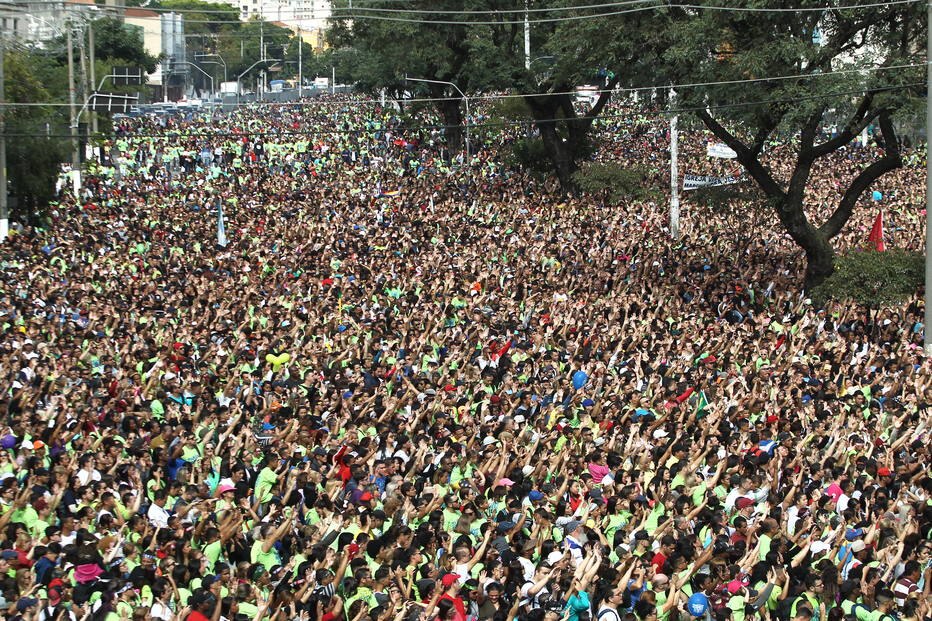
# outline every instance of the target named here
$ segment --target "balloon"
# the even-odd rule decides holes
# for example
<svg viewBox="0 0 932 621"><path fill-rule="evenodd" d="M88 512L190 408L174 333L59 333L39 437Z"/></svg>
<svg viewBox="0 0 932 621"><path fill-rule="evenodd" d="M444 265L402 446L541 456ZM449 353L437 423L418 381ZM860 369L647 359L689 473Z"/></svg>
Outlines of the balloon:
<svg viewBox="0 0 932 621"><path fill-rule="evenodd" d="M883 197L883 194L879 191L873 191L872 193L872 197L874 201L881 201Z"/></svg>
<svg viewBox="0 0 932 621"><path fill-rule="evenodd" d="M266 355L266 362L272 363L274 372L278 372L282 365L290 361L291 357L289 353L286 352L276 356L270 353Z"/></svg>
<svg viewBox="0 0 932 621"><path fill-rule="evenodd" d="M572 379L573 386L577 390L581 389L587 382L588 378L588 374L581 369L573 374Z"/></svg>
<svg viewBox="0 0 932 621"><path fill-rule="evenodd" d="M689 597L687 604L687 608L690 614L695 617L699 617L704 616L708 608L709 602L708 598L703 592L698 592Z"/></svg>

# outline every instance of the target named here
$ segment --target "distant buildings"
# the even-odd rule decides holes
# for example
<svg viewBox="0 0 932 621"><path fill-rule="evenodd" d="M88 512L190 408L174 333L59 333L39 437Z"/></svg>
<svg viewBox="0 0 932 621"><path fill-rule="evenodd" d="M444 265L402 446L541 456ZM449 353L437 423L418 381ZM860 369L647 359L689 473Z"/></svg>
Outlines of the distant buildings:
<svg viewBox="0 0 932 621"><path fill-rule="evenodd" d="M121 17L124 9L124 0L104 0L97 2L89 0L0 0L0 21L5 36L11 36L20 43L41 46L65 32L67 23L79 28L86 21L106 16Z"/></svg>
<svg viewBox="0 0 932 621"><path fill-rule="evenodd" d="M331 4L329 0L206 0L217 3L224 2L237 6L240 10L240 19L244 21L255 18L263 19L271 22L275 22L296 32L300 30L305 41L317 49L324 47L323 33L327 26L327 21L331 14Z"/></svg>

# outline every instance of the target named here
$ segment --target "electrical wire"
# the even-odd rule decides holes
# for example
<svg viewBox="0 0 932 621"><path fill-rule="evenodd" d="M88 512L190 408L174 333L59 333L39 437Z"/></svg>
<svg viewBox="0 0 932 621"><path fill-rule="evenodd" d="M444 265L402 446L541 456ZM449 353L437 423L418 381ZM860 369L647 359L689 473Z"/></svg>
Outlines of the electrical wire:
<svg viewBox="0 0 932 621"><path fill-rule="evenodd" d="M341 15L342 8L330 9L338 12L338 18L352 21L361 20L370 20L429 25L456 25L469 26L492 25L493 26L554 23L598 19L661 9L675 8L697 10L723 11L757 13L787 13L841 11L857 10L919 3L924 0L891 0L884 2L877 2L815 7L745 7L664 2L664 0L642 0L653 4L616 11L544 18L509 20L435 20L375 15L373 11L389 11L399 14L413 14L414 10L400 9L369 9L365 7L354 7ZM185 20L191 24L208 24L217 25L250 23L237 20ZM501 14L501 11L491 11L483 14ZM438 14L437 10L426 13ZM372 11L366 14L358 11Z"/></svg>
<svg viewBox="0 0 932 621"><path fill-rule="evenodd" d="M870 72L906 69L923 67L929 63L913 63L909 64L848 69L817 73L801 74L732 80L656 85L640 87L617 87L611 90L605 89L597 89L586 92L598 95L608 92L622 94L674 89L679 90L704 87L815 78ZM510 93L469 96L470 101L493 101L531 97L573 95L577 94L577 90L567 91L524 93ZM0 108L9 107L57 107L70 106L69 102L9 102L0 104ZM460 101L461 97L444 97L434 98L405 98L404 103L431 103L447 101ZM307 105L307 102L257 102L249 105L264 106L296 106ZM379 104L379 99L353 99L348 101L358 105Z"/></svg>
<svg viewBox="0 0 932 621"><path fill-rule="evenodd" d="M156 134L132 133L130 137L163 138L197 138L267 136L275 137L337 135L356 135L363 132L358 129L309 131L305 130L275 131L251 131L247 129L241 132L224 131L184 132L168 131ZM858 89L782 99L775 99L674 108L656 112L657 115L677 115L692 112L722 110L772 104L790 104L802 101L814 101L864 93L866 89ZM537 120L514 120L492 121L468 125L468 129L493 129L507 127L528 127L538 124ZM464 128L464 125L429 124L402 128L406 132L418 132ZM631 118L631 113L583 115L574 118L573 120L606 120ZM869 90L893 91L925 86L925 81L894 85L876 86ZM5 137L43 137L72 138L71 134L19 133L6 133ZM391 130L389 127L378 130L366 130L371 132Z"/></svg>
<svg viewBox="0 0 932 621"><path fill-rule="evenodd" d="M335 7L331 5L328 9L322 9L321 13L338 11L347 12L358 10L405 13L424 14L481 15L540 13L599 9L650 3L659 0L622 0L624 1L574 6L559 6L547 8L535 8L464 10L384 8L363 6L345 7ZM207 9L179 9L156 7L126 7L161 13L175 13L218 14L229 15L238 11ZM44 2L33 2L33 4L44 4L88 6L79 2L57 2L53 0L48 0ZM383 2L397 2L400 0L377 0ZM370 3L375 0L365 0Z"/></svg>

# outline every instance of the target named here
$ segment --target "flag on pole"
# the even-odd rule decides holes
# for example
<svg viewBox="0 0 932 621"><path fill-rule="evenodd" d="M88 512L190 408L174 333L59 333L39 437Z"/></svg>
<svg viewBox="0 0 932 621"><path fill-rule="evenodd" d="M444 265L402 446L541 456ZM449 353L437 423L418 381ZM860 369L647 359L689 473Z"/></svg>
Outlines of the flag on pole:
<svg viewBox="0 0 932 621"><path fill-rule="evenodd" d="M217 242L218 246L225 248L228 242L226 237L223 212L222 201L218 202L218 213L217 236Z"/></svg>
<svg viewBox="0 0 932 621"><path fill-rule="evenodd" d="M868 239L876 251L881 252L885 251L883 217L883 212L881 209L875 219L870 233Z"/></svg>
<svg viewBox="0 0 932 621"><path fill-rule="evenodd" d="M700 391L698 397L696 401L696 418L701 419L705 414L705 410L708 406L708 402L704 391Z"/></svg>

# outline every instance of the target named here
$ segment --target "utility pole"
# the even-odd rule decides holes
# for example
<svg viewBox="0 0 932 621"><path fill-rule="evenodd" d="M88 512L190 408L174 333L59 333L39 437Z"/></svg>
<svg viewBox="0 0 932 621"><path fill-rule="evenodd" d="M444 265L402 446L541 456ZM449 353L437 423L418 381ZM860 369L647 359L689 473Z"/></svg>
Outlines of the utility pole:
<svg viewBox="0 0 932 621"><path fill-rule="evenodd" d="M927 76L926 129L927 151L926 156L927 164L926 195L926 242L925 285L924 347L926 355L932 355L932 258L930 254L932 250L932 176L932 159L929 146L932 142L932 91L927 90L932 87L932 67L929 63L929 59L932 59L932 31L929 31L929 27L932 23L932 0L928 0L927 5L927 59L926 68Z"/></svg>
<svg viewBox="0 0 932 621"><path fill-rule="evenodd" d="M298 98L301 99L303 92L303 39L301 27L298 27Z"/></svg>
<svg viewBox="0 0 932 621"><path fill-rule="evenodd" d="M79 32L79 54L80 84L81 86L80 99L87 102L94 87L89 84L89 79L87 67L86 41L84 37L84 32ZM85 145L85 156L87 151L87 146L91 143L89 134L84 137L87 141ZM85 127L89 133L89 122ZM80 124L80 111L78 121Z"/></svg>
<svg viewBox="0 0 932 621"><path fill-rule="evenodd" d="M92 86L97 84L96 78L95 65L96 60L93 23L91 20L88 24L88 39L89 61L90 82ZM91 111L90 114L92 127L91 128L93 134L96 135L98 131L98 118L95 112Z"/></svg>
<svg viewBox="0 0 932 621"><path fill-rule="evenodd" d="M3 32L0 30L0 243L7 238L9 229L9 221L7 187L7 174L5 128L5 73L4 69L5 53L5 44Z"/></svg>
<svg viewBox="0 0 932 621"><path fill-rule="evenodd" d="M680 205L678 191L678 116L674 113L671 118L670 125L670 147L671 157L670 164L671 184L670 217L670 234L673 239L678 239L680 234ZM671 107L675 107L675 91L671 88L670 95L670 101Z"/></svg>
<svg viewBox="0 0 932 621"><path fill-rule="evenodd" d="M525 64L525 68L529 71L531 63L530 40L529 6L530 0L525 0L524 27L524 42Z"/></svg>
<svg viewBox="0 0 932 621"><path fill-rule="evenodd" d="M76 105L76 98L74 78L74 67L73 46L71 25L70 20L66 25L66 35L68 74L69 99L70 117L70 126L72 146L72 169L77 172L80 167L79 147L77 130Z"/></svg>

